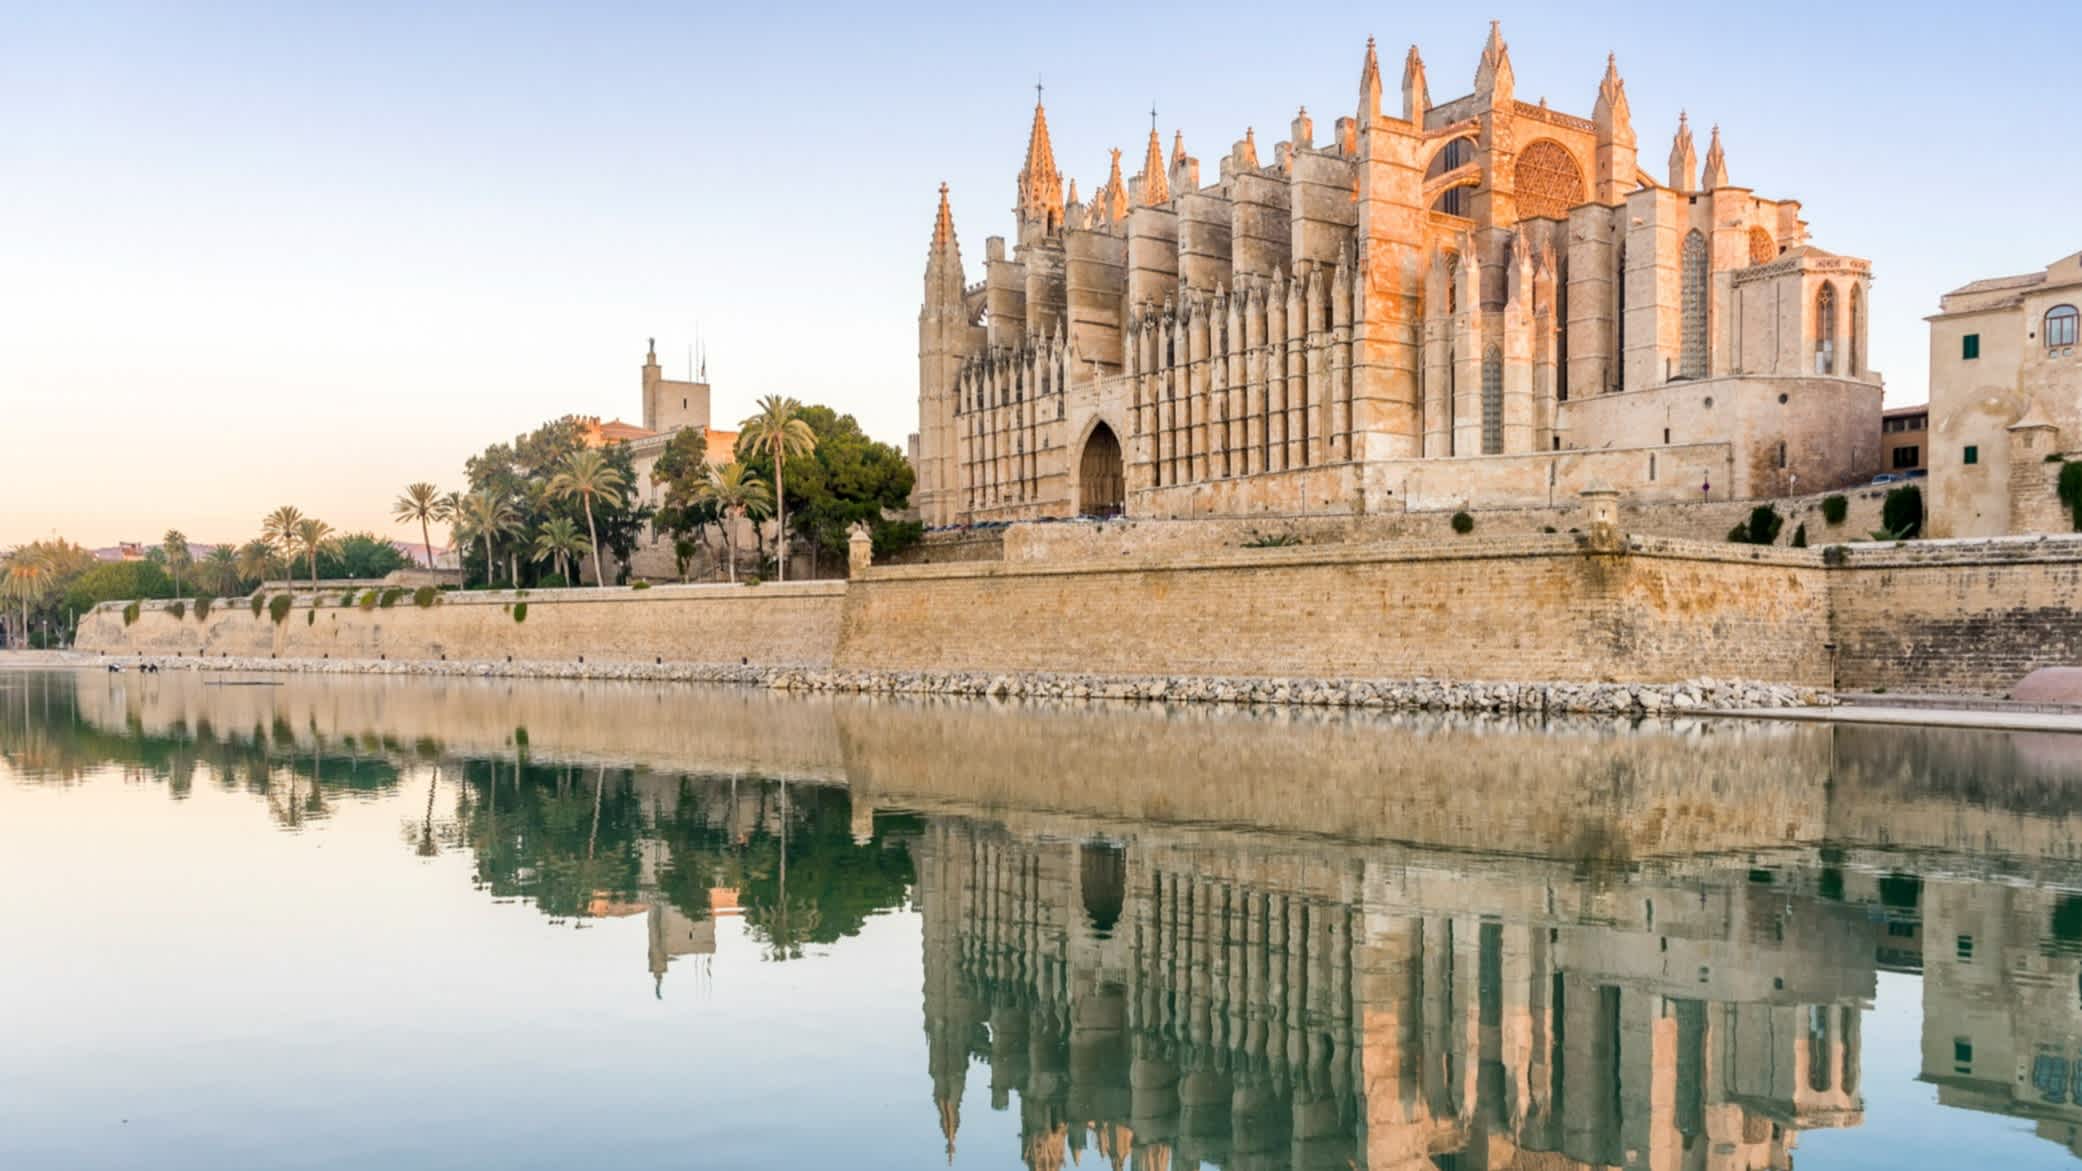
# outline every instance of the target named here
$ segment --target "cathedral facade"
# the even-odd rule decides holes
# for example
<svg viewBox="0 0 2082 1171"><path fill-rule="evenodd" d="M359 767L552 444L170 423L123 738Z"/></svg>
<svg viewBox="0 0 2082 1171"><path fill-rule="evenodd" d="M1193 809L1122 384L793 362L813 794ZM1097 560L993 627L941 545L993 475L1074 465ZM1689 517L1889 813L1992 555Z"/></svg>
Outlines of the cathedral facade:
<svg viewBox="0 0 2082 1171"><path fill-rule="evenodd" d="M988 239L982 281L968 283L944 184L927 262L921 320L916 502L933 527L1096 514L1167 517L1556 506L1596 483L1645 501L1768 498L1862 482L1879 469L1881 383L1866 353L1868 262L1814 248L1797 201L1765 199L1733 184L1716 127L1702 161L1683 117L1661 180L1641 167L1624 84L1609 60L1589 119L1517 99L1509 50L1493 24L1468 94L1434 103L1417 49L1405 61L1399 108L1386 108L1375 46L1367 43L1355 117L1340 117L1322 143L1305 108L1264 158L1251 130L1229 148L1210 183L1178 134L1167 156L1153 127L1139 174L1124 177L1117 149L1106 182L1084 200L1055 164L1044 108L1037 102L1017 191L1015 237Z"/></svg>

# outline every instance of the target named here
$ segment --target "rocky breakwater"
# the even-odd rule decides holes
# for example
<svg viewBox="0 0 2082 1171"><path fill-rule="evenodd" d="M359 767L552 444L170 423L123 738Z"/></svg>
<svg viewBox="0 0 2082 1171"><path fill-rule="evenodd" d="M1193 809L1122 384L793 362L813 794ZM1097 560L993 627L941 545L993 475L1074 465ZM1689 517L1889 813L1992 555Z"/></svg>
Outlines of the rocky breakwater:
<svg viewBox="0 0 2082 1171"><path fill-rule="evenodd" d="M94 662L124 669L149 662L161 669L258 672L289 671L331 674L615 680L735 684L788 692L894 694L1033 699L1084 699L1482 712L1656 714L1831 706L1838 702L1831 692L1792 685L1706 678L1670 683L1474 682L1187 676L1130 677L1043 673L853 671L657 662L513 661L109 657Z"/></svg>
<svg viewBox="0 0 2082 1171"><path fill-rule="evenodd" d="M1831 706L1838 701L1827 691L1791 685L1705 678L1666 684L1610 683L1458 682L1425 679L1391 680L1176 676L1122 677L1032 673L966 673L773 670L765 685L776 690L951 695L1003 698L1094 699L1460 711L1650 714Z"/></svg>

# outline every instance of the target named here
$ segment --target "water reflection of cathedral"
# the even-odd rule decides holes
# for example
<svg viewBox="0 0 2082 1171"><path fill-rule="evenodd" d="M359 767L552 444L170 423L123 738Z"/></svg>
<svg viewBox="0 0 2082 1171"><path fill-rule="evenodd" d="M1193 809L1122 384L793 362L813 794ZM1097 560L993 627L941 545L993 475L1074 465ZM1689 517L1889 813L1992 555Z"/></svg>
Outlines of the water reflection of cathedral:
<svg viewBox="0 0 2082 1171"><path fill-rule="evenodd" d="M1643 725L1030 705L784 700L761 693L297 679L264 688L215 687L174 674L148 681L54 678L0 692L0 762L65 784L112 763L182 799L205 784L251 791L293 830L363 797L410 789L412 852L469 848L488 894L531 901L553 922L644 907L651 972L713 949L714 917L737 912L763 958L791 959L855 933L867 917L914 902L922 917L926 1028L938 1118L953 1143L963 1116L1015 1122L1032 1167L1096 1153L1140 1166L1443 1168L1782 1168L1800 1130L1860 1122L1859 1029L1879 969L1921 974L1921 1077L1946 1105L2031 1120L2042 1137L2082 1156L2082 893L2082 756L2065 737L1686 720ZM973 1069L1007 1119L962 1094Z"/></svg>
<svg viewBox="0 0 2082 1171"><path fill-rule="evenodd" d="M1613 884L1535 863L1383 867L1332 847L1285 855L1142 840L1086 844L1016 837L989 824L938 817L914 847L925 943L925 1017L936 1102L952 1153L970 1060L988 1063L993 1109L1005 1110L1016 1093L1026 1164L1053 1168L1093 1147L1119 1168L1217 1163L1226 1168L1785 1168L1798 1131L1859 1122L1859 1008L1874 992L1875 925L1861 909L1772 886L1693 879Z"/></svg>

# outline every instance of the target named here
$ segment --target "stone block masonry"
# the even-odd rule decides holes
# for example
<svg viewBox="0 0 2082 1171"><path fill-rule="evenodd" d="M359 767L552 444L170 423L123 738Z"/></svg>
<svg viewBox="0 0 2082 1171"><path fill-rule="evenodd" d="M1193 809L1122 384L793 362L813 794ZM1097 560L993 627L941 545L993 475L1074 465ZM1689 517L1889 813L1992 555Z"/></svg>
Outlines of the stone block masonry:
<svg viewBox="0 0 2082 1171"><path fill-rule="evenodd" d="M1838 683L1840 688L2001 695L2031 671L2044 666L2082 665L2082 536L2065 535L1984 540L1940 540L1853 547L1832 575L1834 641L1838 644Z"/></svg>
<svg viewBox="0 0 2082 1171"><path fill-rule="evenodd" d="M410 593L394 597L391 607L359 605L341 603L350 590L298 594L279 623L264 605L257 614L243 598L218 601L205 618L176 617L169 602L143 603L135 621L125 625L121 603L101 604L81 622L79 648L148 655L222 658L575 661L581 657L602 661L826 666L831 663L846 586L840 581L738 585L662 586L646 589L450 592L429 607L418 607Z"/></svg>
<svg viewBox="0 0 2082 1171"><path fill-rule="evenodd" d="M1866 544L1795 550L1635 536L1595 549L1587 536L1540 534L1371 545L1270 547L1060 563L985 562L868 568L852 581L447 595L427 609L402 596L391 608L340 605L341 594L299 595L281 623L243 602L219 602L203 621L151 602L128 624L120 602L101 605L81 624L80 649L105 653L255 662L424 664L439 670L602 675L641 668L672 678L799 688L1460 707L1576 708L1551 688L1613 684L1666 690L1584 702L1591 710L1652 710L1687 679L1752 680L1799 687L2000 694L2035 667L2082 663L2082 537ZM1395 691L1405 685L1469 691Z"/></svg>
<svg viewBox="0 0 2082 1171"><path fill-rule="evenodd" d="M1356 678L1669 682L1703 674L1827 685L1827 600L1821 564L1811 557L1664 542L1645 555L1588 554L1577 537L1553 535L1446 544L1244 549L1179 558L1073 565L939 565L870 570L850 596L836 664L840 669L1006 671Z"/></svg>

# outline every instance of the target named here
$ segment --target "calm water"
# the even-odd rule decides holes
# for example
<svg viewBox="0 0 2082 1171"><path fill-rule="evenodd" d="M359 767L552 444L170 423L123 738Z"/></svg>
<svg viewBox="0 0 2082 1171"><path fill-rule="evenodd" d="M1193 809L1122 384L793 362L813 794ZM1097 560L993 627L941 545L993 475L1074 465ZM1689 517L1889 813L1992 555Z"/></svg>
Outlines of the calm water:
<svg viewBox="0 0 2082 1171"><path fill-rule="evenodd" d="M0 673L0 1168L1064 1167L1397 1169L2075 1167L2082 1127L2082 739L1693 721L1643 725L1395 718L1378 715L804 699L635 685Z"/></svg>

